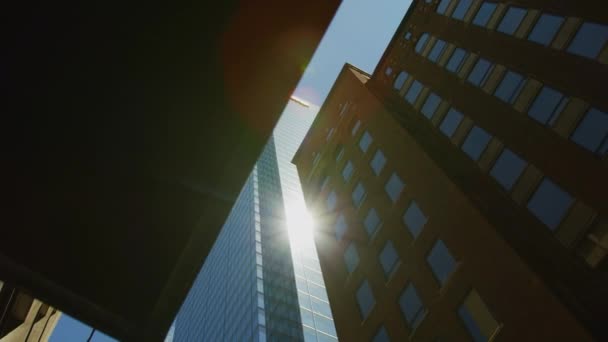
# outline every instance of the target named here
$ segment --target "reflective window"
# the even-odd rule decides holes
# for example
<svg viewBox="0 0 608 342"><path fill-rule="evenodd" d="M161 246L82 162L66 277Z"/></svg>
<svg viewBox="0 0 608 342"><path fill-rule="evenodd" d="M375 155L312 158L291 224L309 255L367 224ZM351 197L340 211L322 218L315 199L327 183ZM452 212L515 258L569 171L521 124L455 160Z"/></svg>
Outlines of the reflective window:
<svg viewBox="0 0 608 342"><path fill-rule="evenodd" d="M371 161L371 166L374 173L374 174L378 176L381 172L386 163L386 158L382 151L378 149L375 154Z"/></svg>
<svg viewBox="0 0 608 342"><path fill-rule="evenodd" d="M412 33L408 31L405 35L404 37L406 40L410 40L412 36Z"/></svg>
<svg viewBox="0 0 608 342"><path fill-rule="evenodd" d="M434 114L439 106L442 100L438 95L434 93L430 93L430 94L425 101L425 102L421 110L425 117L429 119L431 119Z"/></svg>
<svg viewBox="0 0 608 342"><path fill-rule="evenodd" d="M598 57L606 43L608 39L608 26L601 24L588 22L584 22L580 27L567 49L568 52L584 57L594 59Z"/></svg>
<svg viewBox="0 0 608 342"><path fill-rule="evenodd" d="M364 198L365 194L365 189L362 184L363 183L359 182L353 192L352 195L353 204L358 208L361 204Z"/></svg>
<svg viewBox="0 0 608 342"><path fill-rule="evenodd" d="M478 87L482 87L486 80L490 70L493 66L493 64L487 60L483 58L479 58L477 62L470 73L467 79L470 83Z"/></svg>
<svg viewBox="0 0 608 342"><path fill-rule="evenodd" d="M525 82L523 76L518 73L512 71L508 71L504 74L503 78L496 89L494 95L505 102L510 103L510 104L514 103L517 97L521 91Z"/></svg>
<svg viewBox="0 0 608 342"><path fill-rule="evenodd" d="M345 218L343 214L340 214L337 219L335 225L335 229L336 239L340 241L343 237L347 229L347 224Z"/></svg>
<svg viewBox="0 0 608 342"><path fill-rule="evenodd" d="M509 8L498 26L497 31L507 34L512 35L516 32L520 25L526 14L526 10L521 8L515 7L509 7Z"/></svg>
<svg viewBox="0 0 608 342"><path fill-rule="evenodd" d="M417 44L416 42L415 50L417 53L421 53L424 49L424 47L425 47L429 37L429 34L427 33L423 33L418 40Z"/></svg>
<svg viewBox="0 0 608 342"><path fill-rule="evenodd" d="M475 342L487 342L494 335L499 326L498 322L496 321L479 295L475 290L471 290L458 309L458 313L466 328Z"/></svg>
<svg viewBox="0 0 608 342"><path fill-rule="evenodd" d="M362 319L366 319L375 304L375 300L370 286L366 279L361 285L357 291L356 295L358 304L362 318Z"/></svg>
<svg viewBox="0 0 608 342"><path fill-rule="evenodd" d="M441 56L446 46L446 42L440 39L436 39L435 43L428 56L428 59L434 62L437 62Z"/></svg>
<svg viewBox="0 0 608 342"><path fill-rule="evenodd" d="M408 324L412 328L417 327L424 317L426 313L426 310L413 284L411 282L405 289L401 295L399 299L399 304L402 312Z"/></svg>
<svg viewBox="0 0 608 342"><path fill-rule="evenodd" d="M534 100L528 111L528 116L542 124L549 125L553 124L567 103L567 98L560 92L548 86L543 86L542 88Z"/></svg>
<svg viewBox="0 0 608 342"><path fill-rule="evenodd" d="M379 257L382 268L386 277L388 277L392 273L396 266L399 260L397 252L394 247L392 241L387 241L384 247L381 252Z"/></svg>
<svg viewBox="0 0 608 342"><path fill-rule="evenodd" d="M456 267L456 262L455 260L442 240L437 240L427 257L427 261L432 271L439 283L443 286L448 278L454 271Z"/></svg>
<svg viewBox="0 0 608 342"><path fill-rule="evenodd" d="M472 0L460 0L454 11L452 15L452 18L459 20L463 20L470 7L472 3Z"/></svg>
<svg viewBox="0 0 608 342"><path fill-rule="evenodd" d="M402 88L409 75L407 72L403 71L399 73L399 74L395 80L394 83L394 89L396 89L398 90Z"/></svg>
<svg viewBox="0 0 608 342"><path fill-rule="evenodd" d="M474 126L469 133L464 142L462 146L462 150L471 158L475 161L479 160L481 155L487 146L491 138L490 134L478 126Z"/></svg>
<svg viewBox="0 0 608 342"><path fill-rule="evenodd" d="M601 156L606 155L608 151L608 113L601 111L596 108L590 108L587 112L570 138L572 141L594 153L598 154Z"/></svg>
<svg viewBox="0 0 608 342"><path fill-rule="evenodd" d="M373 140L370 134L366 131L362 136L359 142L359 146L361 150L361 151L365 153L367 151Z"/></svg>
<svg viewBox="0 0 608 342"><path fill-rule="evenodd" d="M340 161L344 153L344 148L341 146L339 146L337 150L338 151L336 157L336 162Z"/></svg>
<svg viewBox="0 0 608 342"><path fill-rule="evenodd" d="M573 202L572 196L566 192L557 185L547 178L545 177L527 204L527 207L531 213L552 230L555 230L559 225L567 213Z"/></svg>
<svg viewBox="0 0 608 342"><path fill-rule="evenodd" d="M364 220L364 224L366 232L368 236L368 237L372 237L374 235L378 228L381 222L376 210L374 208L370 208L368 212L365 219Z"/></svg>
<svg viewBox="0 0 608 342"><path fill-rule="evenodd" d="M335 191L331 191L328 195L326 203L326 207L331 211L332 211L335 209L337 201L337 196Z"/></svg>
<svg viewBox="0 0 608 342"><path fill-rule="evenodd" d="M329 182L330 178L329 176L325 176L325 179L324 177L322 184L321 182L320 190L322 190L326 187Z"/></svg>
<svg viewBox="0 0 608 342"><path fill-rule="evenodd" d="M542 14L536 23L534 27L528 36L528 40L546 46L550 45L565 19L562 17L549 14Z"/></svg>
<svg viewBox="0 0 608 342"><path fill-rule="evenodd" d="M415 80L410 87L405 96L406 101L413 105L418 97L423 87L423 86L419 81Z"/></svg>
<svg viewBox="0 0 608 342"><path fill-rule="evenodd" d="M358 253L356 247L354 243L350 243L348 247L346 249L344 255L344 262L345 262L348 273L352 273L356 268L359 262L359 258Z"/></svg>
<svg viewBox="0 0 608 342"><path fill-rule="evenodd" d="M414 239L418 237L428 220L428 219L417 204L416 201L412 200L409 206L403 215L402 219L407 228L414 238Z"/></svg>
<svg viewBox="0 0 608 342"><path fill-rule="evenodd" d="M405 186L405 184L399 176L395 173L393 173L386 184L385 185L385 191L393 203L397 201L399 197Z"/></svg>
<svg viewBox="0 0 608 342"><path fill-rule="evenodd" d="M451 107L439 127L441 132L447 136L451 138L460 124L463 118L463 114Z"/></svg>
<svg viewBox="0 0 608 342"><path fill-rule="evenodd" d="M494 12L497 6L496 3L486 2L484 2L479 9L472 22L473 24L478 26L485 27L488 23Z"/></svg>
<svg viewBox="0 0 608 342"><path fill-rule="evenodd" d="M389 76L392 74L392 69L389 65L389 67L386 67L385 72L386 75Z"/></svg>
<svg viewBox="0 0 608 342"><path fill-rule="evenodd" d="M436 12L440 14L445 14L446 11L451 1L452 0L441 0L437 8Z"/></svg>
<svg viewBox="0 0 608 342"><path fill-rule="evenodd" d="M528 164L515 153L508 149L506 147L496 161L489 174L506 190L511 190Z"/></svg>
<svg viewBox="0 0 608 342"><path fill-rule="evenodd" d="M351 161L348 161L345 165L342 172L342 175L345 182L348 182L352 176L354 168L353 165Z"/></svg>
<svg viewBox="0 0 608 342"><path fill-rule="evenodd" d="M390 342L390 339L386 330L382 325L378 331L374 337L373 336L372 342Z"/></svg>
<svg viewBox="0 0 608 342"><path fill-rule="evenodd" d="M317 330L318 330L329 335L336 336L336 333L334 325L332 320L329 319L319 315L314 314ZM319 333L318 336L320 335Z"/></svg>
<svg viewBox="0 0 608 342"><path fill-rule="evenodd" d="M451 72L456 73L459 71L461 67L463 62L467 55L467 53L464 49L460 48L456 48L453 52L451 56L446 65L446 69Z"/></svg>

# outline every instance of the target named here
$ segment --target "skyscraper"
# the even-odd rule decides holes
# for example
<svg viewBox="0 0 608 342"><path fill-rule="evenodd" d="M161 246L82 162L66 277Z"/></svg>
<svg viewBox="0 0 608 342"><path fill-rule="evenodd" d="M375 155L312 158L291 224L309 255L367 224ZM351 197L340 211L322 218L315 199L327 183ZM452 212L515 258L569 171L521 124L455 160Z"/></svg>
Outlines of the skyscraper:
<svg viewBox="0 0 608 342"><path fill-rule="evenodd" d="M263 152L251 173L175 321L174 341L336 341L336 334L312 235L312 223L306 209L296 169L290 161L319 109L292 97Z"/></svg>
<svg viewBox="0 0 608 342"><path fill-rule="evenodd" d="M372 75L346 64L295 157L307 201L320 222L316 241L339 338L379 341L430 340L579 340L606 339L605 323L608 316L607 209L608 102L601 85L607 82L608 20L601 1L575 2L533 1L421 0L413 2Z"/></svg>

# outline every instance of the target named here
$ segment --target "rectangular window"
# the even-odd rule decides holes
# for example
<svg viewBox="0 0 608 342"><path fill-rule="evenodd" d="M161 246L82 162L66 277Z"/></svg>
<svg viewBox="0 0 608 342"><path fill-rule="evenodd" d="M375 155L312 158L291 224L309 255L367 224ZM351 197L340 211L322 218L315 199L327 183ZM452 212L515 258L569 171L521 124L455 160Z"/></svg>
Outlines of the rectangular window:
<svg viewBox="0 0 608 342"><path fill-rule="evenodd" d="M590 108L586 113L571 136L570 139L582 147L600 156L606 155L608 151L608 113L601 111L596 108Z"/></svg>
<svg viewBox="0 0 608 342"><path fill-rule="evenodd" d="M446 69L451 72L456 73L458 73L461 67L463 62L467 55L467 53L464 49L460 48L456 48L453 52L451 56L446 65Z"/></svg>
<svg viewBox="0 0 608 342"><path fill-rule="evenodd" d="M361 182L359 182L354 190L352 194L352 197L353 203L356 208L360 207L361 203L362 203L365 196L366 191Z"/></svg>
<svg viewBox="0 0 608 342"><path fill-rule="evenodd" d="M472 4L472 0L460 0L454 11L452 15L452 18L459 20L463 20Z"/></svg>
<svg viewBox="0 0 608 342"><path fill-rule="evenodd" d="M557 185L547 178L544 178L527 204L527 209L543 223L553 231L558 227L567 213L574 201L571 195L566 192Z"/></svg>
<svg viewBox="0 0 608 342"><path fill-rule="evenodd" d="M475 161L478 161L488 144L491 139L491 135L481 128L477 126L474 126L469 133L464 142L461 148L469 157Z"/></svg>
<svg viewBox="0 0 608 342"><path fill-rule="evenodd" d="M499 24L497 29L498 31L509 35L513 35L519 27L526 14L526 10L521 8L515 7L509 7L509 8Z"/></svg>
<svg viewBox="0 0 608 342"><path fill-rule="evenodd" d="M326 203L326 206L329 211L333 211L335 209L337 201L337 196L335 191L331 191L328 195Z"/></svg>
<svg viewBox="0 0 608 342"><path fill-rule="evenodd" d="M315 314L315 319L317 330L332 336L336 336L336 333L334 325L332 320L329 319Z"/></svg>
<svg viewBox="0 0 608 342"><path fill-rule="evenodd" d="M377 231L381 221L377 213L376 209L372 208L370 208L364 220L364 226L367 234L369 238L373 237L376 232Z"/></svg>
<svg viewBox="0 0 608 342"><path fill-rule="evenodd" d="M376 176L380 175L380 174L386 163L386 158L382 151L378 149L375 154L371 161L371 167L373 171Z"/></svg>
<svg viewBox="0 0 608 342"><path fill-rule="evenodd" d="M469 83L482 88L487 78L489 73L493 66L493 64L487 60L483 58L479 58L477 62L470 73L467 79Z"/></svg>
<svg viewBox="0 0 608 342"><path fill-rule="evenodd" d="M527 162L514 153L509 149L505 148L494 164L489 174L507 191L511 190L523 172L527 165Z"/></svg>
<svg viewBox="0 0 608 342"><path fill-rule="evenodd" d="M524 77L518 73L512 71L508 71L504 74L503 78L496 89L494 95L503 101L512 104L514 103L522 89L524 84Z"/></svg>
<svg viewBox="0 0 608 342"><path fill-rule="evenodd" d="M485 342L492 338L498 329L499 325L479 295L476 290L471 290L458 309L458 313L468 331L475 342Z"/></svg>
<svg viewBox="0 0 608 342"><path fill-rule="evenodd" d="M446 46L446 42L440 39L436 39L435 43L428 56L428 59L432 61L433 62L437 62L441 56Z"/></svg>
<svg viewBox="0 0 608 342"><path fill-rule="evenodd" d="M472 22L473 24L478 26L485 27L488 23L495 11L497 6L496 3L486 2L484 2L479 9Z"/></svg>
<svg viewBox="0 0 608 342"><path fill-rule="evenodd" d="M344 255L344 259L348 273L352 273L356 268L358 266L359 260L358 252L354 243L350 243L350 244L346 249Z"/></svg>
<svg viewBox="0 0 608 342"><path fill-rule="evenodd" d="M463 114L451 107L443 120L440 125L440 131L447 136L451 138L457 129L461 122L463 118Z"/></svg>
<svg viewBox="0 0 608 342"><path fill-rule="evenodd" d="M342 146L338 146L336 150L336 162L339 162L343 156L344 154L344 148Z"/></svg>
<svg viewBox="0 0 608 342"><path fill-rule="evenodd" d="M429 38L429 34L427 33L423 33L419 38L416 44L415 49L416 53L420 54L424 49Z"/></svg>
<svg viewBox="0 0 608 342"><path fill-rule="evenodd" d="M387 241L385 245L380 254L379 260L385 275L388 278L391 274L397 265L399 259L397 252L394 247L391 241Z"/></svg>
<svg viewBox="0 0 608 342"><path fill-rule="evenodd" d="M581 26L567 48L568 52L573 54L592 59L597 58L602 51L608 39L608 25L589 22L585 22Z"/></svg>
<svg viewBox="0 0 608 342"><path fill-rule="evenodd" d="M345 165L342 172L342 175L345 182L348 182L352 176L354 169L353 165L351 161L348 161Z"/></svg>
<svg viewBox="0 0 608 342"><path fill-rule="evenodd" d="M543 86L530 107L528 111L528 116L542 124L545 125L551 126L559 116L566 104L568 100L562 93L548 86Z"/></svg>
<svg viewBox="0 0 608 342"><path fill-rule="evenodd" d="M330 140L333 135L334 131L335 133L335 128L331 128L328 133L326 139L328 141Z"/></svg>
<svg viewBox="0 0 608 342"><path fill-rule="evenodd" d="M439 14L445 14L446 11L451 1L452 0L441 0L437 8L436 12Z"/></svg>
<svg viewBox="0 0 608 342"><path fill-rule="evenodd" d="M426 258L429 265L434 275L439 282L442 287L449 277L454 271L456 267L456 262L455 260L442 240L437 240L437 241Z"/></svg>
<svg viewBox="0 0 608 342"><path fill-rule="evenodd" d="M431 119L439 106L442 100L438 95L433 92L428 96L421 110L423 114L426 118Z"/></svg>
<svg viewBox="0 0 608 342"><path fill-rule="evenodd" d="M362 319L365 320L368 316L375 304L375 300L370 286L366 279L361 285L357 291L356 296L357 301L360 311Z"/></svg>
<svg viewBox="0 0 608 342"><path fill-rule="evenodd" d="M372 342L389 342L391 341L385 328L385 327L382 326L373 337Z"/></svg>
<svg viewBox="0 0 608 342"><path fill-rule="evenodd" d="M367 151L373 140L370 134L366 131L361 138L359 142L359 146L362 152L364 153Z"/></svg>
<svg viewBox="0 0 608 342"><path fill-rule="evenodd" d="M386 184L385 185L385 191L393 203L395 203L398 199L405 186L405 184L399 176L395 173L393 173Z"/></svg>
<svg viewBox="0 0 608 342"><path fill-rule="evenodd" d="M399 90L401 89L406 81L409 77L409 75L407 72L403 71L399 73L394 82L394 89Z"/></svg>
<svg viewBox="0 0 608 342"><path fill-rule="evenodd" d="M418 237L428 220L428 219L417 204L413 199L405 212L402 218L403 222L406 226L409 232L410 232L414 239Z"/></svg>
<svg viewBox="0 0 608 342"><path fill-rule="evenodd" d="M413 105L416 101L419 95L422 90L423 86L419 81L415 80L410 87L408 91L405 96L406 101Z"/></svg>
<svg viewBox="0 0 608 342"><path fill-rule="evenodd" d="M361 122L362 121L358 120L357 121L353 127L351 134L352 136L356 135L357 132L361 124Z"/></svg>
<svg viewBox="0 0 608 342"><path fill-rule="evenodd" d="M426 313L426 310L413 284L411 282L405 289L400 296L399 300L399 304L402 312L409 326L414 329L418 326L423 319Z"/></svg>
<svg viewBox="0 0 608 342"><path fill-rule="evenodd" d="M341 241L347 229L347 224L345 218L343 214L340 214L337 219L335 224L335 228L336 240Z"/></svg>
<svg viewBox="0 0 608 342"><path fill-rule="evenodd" d="M563 17L549 14L542 14L537 21L534 27L528 36L528 40L545 46L549 46L553 40L558 31L562 25L565 19Z"/></svg>

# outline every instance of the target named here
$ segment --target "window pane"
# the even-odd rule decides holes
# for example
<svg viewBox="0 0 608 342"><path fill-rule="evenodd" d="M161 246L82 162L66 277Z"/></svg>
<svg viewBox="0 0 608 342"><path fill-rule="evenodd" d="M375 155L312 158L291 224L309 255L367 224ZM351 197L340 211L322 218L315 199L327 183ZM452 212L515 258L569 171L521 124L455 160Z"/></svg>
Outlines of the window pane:
<svg viewBox="0 0 608 342"><path fill-rule="evenodd" d="M427 261L429 264L436 278L437 278L441 285L444 285L446 281L449 277L454 271L456 267L456 262L443 242L444 241L438 240L427 257Z"/></svg>
<svg viewBox="0 0 608 342"><path fill-rule="evenodd" d="M608 138L608 114L595 108L591 108L587 112L572 135L571 140L592 152L597 153L601 156L607 154L606 141Z"/></svg>
<svg viewBox="0 0 608 342"><path fill-rule="evenodd" d="M391 241L388 241L385 245L380 254L380 262L383 269L384 273L387 277L391 274L395 267L397 263L398 259L398 255Z"/></svg>
<svg viewBox="0 0 608 342"><path fill-rule="evenodd" d="M439 39L435 41L435 43L428 56L428 59L436 63L442 54L446 46L446 42L442 40Z"/></svg>
<svg viewBox="0 0 608 342"><path fill-rule="evenodd" d="M372 342L390 342L390 339L386 330L384 327L383 328L382 326L373 338Z"/></svg>
<svg viewBox="0 0 608 342"><path fill-rule="evenodd" d="M332 320L329 319L319 315L315 314L314 316L317 329L322 332L323 332L332 336L336 336L336 333L334 325Z"/></svg>
<svg viewBox="0 0 608 342"><path fill-rule="evenodd" d="M564 21L563 17L547 14L542 14L533 28L528 37L528 40L546 46L550 44Z"/></svg>
<svg viewBox="0 0 608 342"><path fill-rule="evenodd" d="M475 161L479 160L481 155L490 141L491 137L486 131L482 129L477 126L474 126L469 133L467 137L462 146L462 150L471 158Z"/></svg>
<svg viewBox="0 0 608 342"><path fill-rule="evenodd" d="M340 161L344 153L344 149L341 145L338 149L338 151L336 157L336 162Z"/></svg>
<svg viewBox="0 0 608 342"><path fill-rule="evenodd" d="M460 0L460 1L456 7L452 15L452 18L459 20L463 20L470 7L472 3L472 0Z"/></svg>
<svg viewBox="0 0 608 342"><path fill-rule="evenodd" d="M371 161L371 166L374 173L374 174L378 176L381 172L383 168L386 163L386 158L383 153L379 148Z"/></svg>
<svg viewBox="0 0 608 342"><path fill-rule="evenodd" d="M425 310L423 306L422 302L416 291L415 287L410 283L406 288L399 298L399 302L401 310L405 317L407 322L410 327L415 328L421 321L424 316Z"/></svg>
<svg viewBox="0 0 608 342"><path fill-rule="evenodd" d="M406 101L413 105L418 97L423 87L421 83L420 82L415 80L410 87L408 91L405 96Z"/></svg>
<svg viewBox="0 0 608 342"><path fill-rule="evenodd" d="M359 142L359 146L363 153L364 152L365 153L368 149L371 144L373 139L372 138L370 134L366 131L361 138Z"/></svg>
<svg viewBox="0 0 608 342"><path fill-rule="evenodd" d="M343 214L340 214L337 219L335 225L335 227L336 239L340 241L343 237L347 229L347 226L345 218Z"/></svg>
<svg viewBox="0 0 608 342"><path fill-rule="evenodd" d="M354 243L351 243L346 249L344 255L344 259L348 272L351 273L354 271L357 266L359 262L359 258L358 253L356 247Z"/></svg>
<svg viewBox="0 0 608 342"><path fill-rule="evenodd" d="M372 237L378 228L378 227L380 223L380 219L378 215L376 210L374 208L370 208L368 212L364 221L364 224L368 237Z"/></svg>
<svg viewBox="0 0 608 342"><path fill-rule="evenodd" d="M407 72L403 71L396 77L394 84L394 89L396 89L398 90L402 88L409 75Z"/></svg>
<svg viewBox="0 0 608 342"><path fill-rule="evenodd" d="M350 161L348 161L345 165L343 170L342 173L343 178L345 182L348 182L350 179L353 173L354 168L352 162Z"/></svg>
<svg viewBox="0 0 608 342"><path fill-rule="evenodd" d="M405 35L404 37L406 40L410 40L412 36L412 33L408 31Z"/></svg>
<svg viewBox="0 0 608 342"><path fill-rule="evenodd" d="M458 313L468 331L475 342L487 342L491 336L492 337L499 326L498 322L494 318L483 301L475 290L471 290L458 309Z"/></svg>
<svg viewBox="0 0 608 342"><path fill-rule="evenodd" d="M385 186L385 191L394 204L395 201L396 202L404 188L405 184L399 176L395 173L393 173L389 179Z"/></svg>
<svg viewBox="0 0 608 342"><path fill-rule="evenodd" d="M510 104L514 103L522 88L524 83L524 79L522 75L512 71L507 71L504 76L494 93L494 95L505 102L510 103Z"/></svg>
<svg viewBox="0 0 608 342"><path fill-rule="evenodd" d="M428 219L419 207L415 201L412 201L409 206L404 215L402 219L407 228L414 238L414 239L418 237L428 220Z"/></svg>
<svg viewBox="0 0 608 342"><path fill-rule="evenodd" d="M497 29L500 32L511 35L514 34L519 27L521 22L526 14L526 10L520 8L514 7L510 7L507 11L499 25Z"/></svg>
<svg viewBox="0 0 608 342"><path fill-rule="evenodd" d="M327 208L331 211L332 211L335 209L337 200L337 196L335 192L336 191L331 191L328 195L326 203Z"/></svg>
<svg viewBox="0 0 608 342"><path fill-rule="evenodd" d="M415 51L418 53L421 53L424 49L429 37L429 34L427 33L423 33L418 40L418 41L415 47Z"/></svg>
<svg viewBox="0 0 608 342"><path fill-rule="evenodd" d="M481 87L485 82L488 73L492 66L492 63L487 60L483 58L479 58L477 62L470 73L468 77L468 81L472 84Z"/></svg>
<svg viewBox="0 0 608 342"><path fill-rule="evenodd" d="M362 121L358 120L357 121L353 127L351 134L354 136L357 132L361 124L361 122Z"/></svg>
<svg viewBox="0 0 608 342"><path fill-rule="evenodd" d="M506 190L510 190L514 185L527 165L526 161L521 158L510 150L505 148L495 163L489 174Z"/></svg>
<svg viewBox="0 0 608 342"><path fill-rule="evenodd" d="M486 26L494 12L496 8L497 7L495 3L485 2L484 2L478 11L472 22L476 25L484 27Z"/></svg>
<svg viewBox="0 0 608 342"><path fill-rule="evenodd" d="M463 118L463 114L453 108L450 108L448 112L442 122L440 126L440 131L444 133L447 137L452 137L454 133L458 127Z"/></svg>
<svg viewBox="0 0 608 342"><path fill-rule="evenodd" d="M356 294L357 300L362 317L363 320L368 316L375 303L375 301L370 285L366 279L359 288Z"/></svg>
<svg viewBox="0 0 608 342"><path fill-rule="evenodd" d="M441 1L438 6L436 12L440 14L445 14L445 12L451 1L452 0L441 0Z"/></svg>
<svg viewBox="0 0 608 342"><path fill-rule="evenodd" d="M562 109L559 103L566 103L562 93L554 89L544 85L541 90L530 107L528 115L535 120L543 124L549 124L556 119Z"/></svg>
<svg viewBox="0 0 608 342"><path fill-rule="evenodd" d="M392 68L390 67L386 67L385 71L385 75L390 76L392 73Z"/></svg>
<svg viewBox="0 0 608 342"><path fill-rule="evenodd" d="M545 177L529 201L527 207L531 212L535 216L542 222L552 230L555 230L559 225L563 219L573 202L573 198L562 189L550 180Z"/></svg>
<svg viewBox="0 0 608 342"><path fill-rule="evenodd" d="M434 93L431 93L427 98L421 110L425 117L429 119L431 119L438 107L441 102L441 98Z"/></svg>
<svg viewBox="0 0 608 342"><path fill-rule="evenodd" d="M601 24L586 22L582 24L574 38L566 50L569 52L581 56L593 59L597 58L605 45L605 44L608 39L608 26Z"/></svg>
<svg viewBox="0 0 608 342"><path fill-rule="evenodd" d="M462 64L467 54L465 50L460 48L456 48L452 54L446 65L446 69L451 72L457 73L459 71Z"/></svg>
<svg viewBox="0 0 608 342"><path fill-rule="evenodd" d="M365 193L365 189L362 184L363 183L359 182L354 190L352 194L352 198L354 205L358 208L361 204L363 200Z"/></svg>

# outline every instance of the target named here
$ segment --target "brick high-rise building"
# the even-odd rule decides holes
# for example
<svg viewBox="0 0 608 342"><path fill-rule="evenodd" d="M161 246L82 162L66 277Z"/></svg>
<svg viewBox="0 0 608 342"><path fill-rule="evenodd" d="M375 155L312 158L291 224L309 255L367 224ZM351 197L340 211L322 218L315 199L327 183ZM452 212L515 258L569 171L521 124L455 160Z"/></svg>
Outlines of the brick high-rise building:
<svg viewBox="0 0 608 342"><path fill-rule="evenodd" d="M608 79L608 18L600 1L574 2L530 1L425 0L413 2L372 76L346 64L295 157L309 207L316 212L319 225L316 242L339 338L346 340L477 340L605 340L608 311L608 203L607 199L608 100L602 86Z"/></svg>

